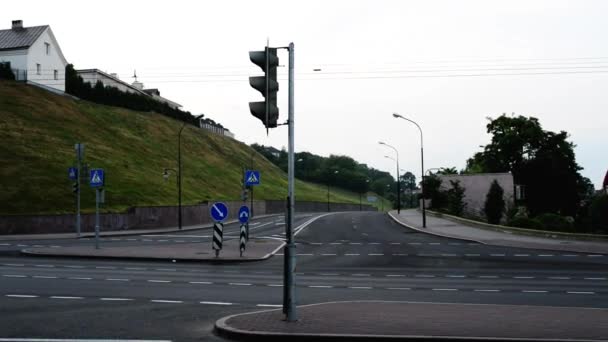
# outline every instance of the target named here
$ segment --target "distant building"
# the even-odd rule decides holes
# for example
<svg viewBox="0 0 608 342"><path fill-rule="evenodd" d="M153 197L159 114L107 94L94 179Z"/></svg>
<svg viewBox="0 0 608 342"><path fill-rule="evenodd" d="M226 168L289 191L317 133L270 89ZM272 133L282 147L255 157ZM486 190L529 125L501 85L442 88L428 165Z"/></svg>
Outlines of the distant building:
<svg viewBox="0 0 608 342"><path fill-rule="evenodd" d="M268 152L276 158L279 158L280 156L281 151L271 146L267 146L269 147L266 147L266 151Z"/></svg>
<svg viewBox="0 0 608 342"><path fill-rule="evenodd" d="M481 217L485 217L484 209L487 194L493 181L496 180L502 188L504 192L503 197L505 201L505 210L514 206L515 194L516 187L511 173L479 173L481 174L459 175L437 175L442 182L440 188L443 192L452 188L450 181L460 181L460 186L464 188L464 203L466 204L465 213L474 216ZM506 215L502 215L504 220ZM517 199L521 198L520 194Z"/></svg>
<svg viewBox="0 0 608 342"><path fill-rule="evenodd" d="M160 91L157 89L144 89L143 85L144 84L136 80L131 84L119 79L118 75L114 73L107 73L97 69L83 69L79 70L76 70L77 74L82 78L84 82L88 82L93 86L99 81L106 87L113 87L125 93L132 93L144 96L148 96L161 103L165 103L170 107L174 109L178 109L182 107L180 104L160 96Z"/></svg>
<svg viewBox="0 0 608 342"><path fill-rule="evenodd" d="M9 63L18 81L22 81L61 93L65 92L65 69L67 62L55 37L49 25L28 27L24 27L22 20L13 20L11 29L0 30L0 63Z"/></svg>
<svg viewBox="0 0 608 342"><path fill-rule="evenodd" d="M199 120L199 128L204 129L216 134L229 137L233 139L235 138L235 135L231 132L228 129L202 122L203 121Z"/></svg>
<svg viewBox="0 0 608 342"><path fill-rule="evenodd" d="M607 172L604 179L603 183L602 188L607 195L608 193L608 170Z"/></svg>

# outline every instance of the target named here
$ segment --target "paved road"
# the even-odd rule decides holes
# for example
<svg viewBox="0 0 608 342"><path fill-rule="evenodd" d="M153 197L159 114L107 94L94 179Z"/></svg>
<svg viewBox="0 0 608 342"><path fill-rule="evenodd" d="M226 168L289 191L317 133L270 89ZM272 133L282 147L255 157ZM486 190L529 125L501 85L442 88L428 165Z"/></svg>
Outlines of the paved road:
<svg viewBox="0 0 608 342"><path fill-rule="evenodd" d="M360 299L594 307L608 307L608 255L586 254L486 246L459 240L440 238L413 231L396 224L383 213L334 213L320 218L298 233L297 292L300 304ZM211 332L214 321L225 315L281 305L282 259L280 255L263 262L235 264L205 264L191 263L114 261L23 257L13 253L24 245L64 246L93 243L86 240L39 241L8 241L9 245L0 245L4 251L0 263L0 337L101 338L132 338L184 340L218 340ZM209 230L111 238L102 243L110 245L173 244L198 241L210 247ZM282 217L271 217L252 221L252 237L281 238L284 228ZM226 226L226 235L236 237L238 228L238 224ZM301 214L296 217L297 226L317 215Z"/></svg>

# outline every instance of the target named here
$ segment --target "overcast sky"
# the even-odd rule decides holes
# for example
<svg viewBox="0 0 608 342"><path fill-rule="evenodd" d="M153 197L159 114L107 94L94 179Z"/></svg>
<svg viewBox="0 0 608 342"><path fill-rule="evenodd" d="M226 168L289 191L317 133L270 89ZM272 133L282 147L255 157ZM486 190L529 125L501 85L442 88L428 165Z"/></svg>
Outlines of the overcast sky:
<svg viewBox="0 0 608 342"><path fill-rule="evenodd" d="M485 131L486 117L514 113L539 118L544 128L553 131L567 130L576 146L576 157L585 175L599 188L608 166L608 86L607 1L351 1L35 1L21 0L4 3L0 12L0 28L9 28L11 19L22 19L25 26L50 25L68 61L77 68L96 68L109 72L117 72L122 79L131 82L134 69L146 88L159 88L162 95L181 104L194 114L203 113L226 126L242 141L282 147L287 145L287 127L272 130L268 136L262 124L249 113L248 102L262 100L261 94L249 87L248 76L262 72L248 59L248 51L263 49L269 37L271 46L285 46L290 42L295 42L296 84L296 150L325 155L344 154L378 169L395 172L394 162L383 157L393 152L377 143L380 139L399 148L401 168L420 174L419 135L415 126L390 116L395 111L418 122L424 130L425 167L464 167L467 159L490 140ZM281 119L287 116L287 80L281 82L279 95ZM287 53L281 52L279 76L287 78Z"/></svg>

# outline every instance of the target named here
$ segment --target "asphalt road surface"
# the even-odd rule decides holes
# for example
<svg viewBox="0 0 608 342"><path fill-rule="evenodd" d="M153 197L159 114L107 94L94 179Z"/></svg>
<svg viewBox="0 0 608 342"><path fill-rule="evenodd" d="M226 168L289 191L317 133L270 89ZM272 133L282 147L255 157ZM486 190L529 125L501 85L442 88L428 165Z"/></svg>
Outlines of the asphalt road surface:
<svg viewBox="0 0 608 342"><path fill-rule="evenodd" d="M213 335L213 323L225 315L281 306L282 301L282 251L267 261L229 264L155 262L29 257L19 255L17 250L39 246L58 248L93 243L91 239L72 240L0 241L0 337L139 339L216 341L221 339ZM608 304L608 256L602 255L487 246L460 240L441 238L413 231L394 223L386 214L367 212L331 213L319 218L297 233L297 290L298 304L348 300L377 300L565 306L607 308ZM211 249L211 229L177 233L103 238L102 245L141 246L201 242L201 248ZM252 220L251 238L283 239L285 227L282 215ZM298 214L295 219L297 226L324 214ZM238 238L238 224L225 226L226 238Z"/></svg>

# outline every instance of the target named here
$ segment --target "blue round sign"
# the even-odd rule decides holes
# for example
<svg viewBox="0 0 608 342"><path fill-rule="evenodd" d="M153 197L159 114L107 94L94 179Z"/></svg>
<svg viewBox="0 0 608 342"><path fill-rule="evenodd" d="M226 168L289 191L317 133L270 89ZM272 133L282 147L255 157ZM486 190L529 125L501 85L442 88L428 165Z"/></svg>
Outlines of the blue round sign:
<svg viewBox="0 0 608 342"><path fill-rule="evenodd" d="M250 214L249 208L246 206L241 206L239 210L238 215L239 220L241 223L245 223L248 222Z"/></svg>
<svg viewBox="0 0 608 342"><path fill-rule="evenodd" d="M220 202L215 202L210 208L211 217L212 217L214 221L218 222L222 222L223 221L227 218L228 214L228 209L226 205L224 203Z"/></svg>

